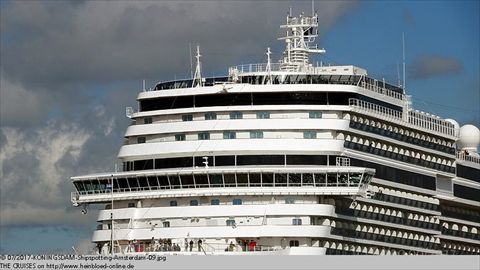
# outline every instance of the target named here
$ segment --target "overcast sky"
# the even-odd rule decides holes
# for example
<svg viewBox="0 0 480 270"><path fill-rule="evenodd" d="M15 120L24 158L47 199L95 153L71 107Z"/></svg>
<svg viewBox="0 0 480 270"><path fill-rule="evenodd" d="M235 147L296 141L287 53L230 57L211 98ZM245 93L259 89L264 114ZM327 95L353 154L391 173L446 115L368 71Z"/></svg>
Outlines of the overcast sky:
<svg viewBox="0 0 480 270"><path fill-rule="evenodd" d="M284 45L276 40L281 34L278 25L283 22L290 5L295 15L302 11L311 13L311 1L210 1L134 1L0 1L0 87L0 253L69 251L71 246L85 247L94 229L97 212L92 208L86 217L70 204L70 193L73 189L69 176L113 170L119 148L129 121L125 116L125 106L136 106L135 98L145 78L148 87L153 87L156 81L187 77L190 73L189 44L201 46L204 75L225 75L229 66L248 63L265 62L266 47L272 47L272 58L279 60ZM398 2L316 1L315 6L319 14L320 28L319 46L326 48L327 54L311 60L335 64L351 64L366 68L371 76L397 83L397 66L401 61L402 50L401 35L405 32L407 65L407 93L413 95L414 106L425 111L479 126L480 120L480 37L479 1L406 1Z"/></svg>

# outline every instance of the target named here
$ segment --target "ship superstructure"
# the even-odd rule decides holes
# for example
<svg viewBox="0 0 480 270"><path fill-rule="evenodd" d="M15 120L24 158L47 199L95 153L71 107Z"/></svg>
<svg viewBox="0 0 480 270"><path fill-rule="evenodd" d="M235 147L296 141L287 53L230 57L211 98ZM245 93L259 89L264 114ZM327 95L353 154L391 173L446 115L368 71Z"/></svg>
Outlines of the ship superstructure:
<svg viewBox="0 0 480 270"><path fill-rule="evenodd" d="M72 195L74 205L85 207L90 204L105 205L98 218L98 227L92 239L100 253L164 252L174 254L220 254L227 255L288 254L480 254L480 157L476 154L480 133L476 127L469 125L460 128L456 122L413 109L403 88L369 77L366 70L352 65L338 66L312 65L309 61L309 54L326 52L313 45L317 36L318 18L316 14L309 16L303 14L297 17L288 15L284 26L286 49L279 63L271 63L271 50L267 49L267 63L231 67L225 77L203 78L201 74L200 52L197 47L197 66L194 78L159 83L152 89L138 94L139 109L126 108L132 123L125 133L125 142L118 155L123 164L123 171L71 177L76 190Z"/></svg>

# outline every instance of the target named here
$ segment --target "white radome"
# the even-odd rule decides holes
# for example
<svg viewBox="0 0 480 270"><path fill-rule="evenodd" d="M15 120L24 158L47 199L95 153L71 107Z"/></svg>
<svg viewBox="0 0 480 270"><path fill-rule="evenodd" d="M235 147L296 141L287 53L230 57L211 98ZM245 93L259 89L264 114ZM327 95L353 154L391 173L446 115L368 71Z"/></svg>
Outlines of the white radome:
<svg viewBox="0 0 480 270"><path fill-rule="evenodd" d="M480 130L476 127L473 125L468 124L463 126L460 129L459 139L459 143L462 148L463 149L476 151L480 143Z"/></svg>

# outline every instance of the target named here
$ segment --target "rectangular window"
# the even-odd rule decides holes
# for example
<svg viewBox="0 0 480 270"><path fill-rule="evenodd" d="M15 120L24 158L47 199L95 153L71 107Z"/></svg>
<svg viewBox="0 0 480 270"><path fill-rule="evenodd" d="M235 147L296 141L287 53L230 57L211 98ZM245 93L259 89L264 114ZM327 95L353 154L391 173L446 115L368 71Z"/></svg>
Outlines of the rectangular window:
<svg viewBox="0 0 480 270"><path fill-rule="evenodd" d="M177 201L170 201L170 206L177 206Z"/></svg>
<svg viewBox="0 0 480 270"><path fill-rule="evenodd" d="M223 139L236 139L236 133L231 131L225 131L223 134Z"/></svg>
<svg viewBox="0 0 480 270"><path fill-rule="evenodd" d="M295 204L295 199L290 197L285 199L285 204Z"/></svg>
<svg viewBox="0 0 480 270"><path fill-rule="evenodd" d="M198 200L190 200L190 206L198 206L199 205Z"/></svg>
<svg viewBox="0 0 480 270"><path fill-rule="evenodd" d="M270 113L268 112L257 112L256 114L256 118L259 119L269 119L270 117Z"/></svg>
<svg viewBox="0 0 480 270"><path fill-rule="evenodd" d="M309 112L309 118L322 118L322 113L318 111L313 111Z"/></svg>
<svg viewBox="0 0 480 270"><path fill-rule="evenodd" d="M182 115L182 121L193 121L193 115L189 114L187 115Z"/></svg>
<svg viewBox="0 0 480 270"><path fill-rule="evenodd" d="M315 131L304 131L303 134L304 139L316 139L317 135Z"/></svg>
<svg viewBox="0 0 480 270"><path fill-rule="evenodd" d="M217 114L214 112L207 112L209 113L205 113L205 120L216 120L217 118Z"/></svg>
<svg viewBox="0 0 480 270"><path fill-rule="evenodd" d="M292 225L302 225L302 220L299 218L296 218L292 219Z"/></svg>
<svg viewBox="0 0 480 270"><path fill-rule="evenodd" d="M263 132L261 131L251 131L250 134L250 138L253 139L262 139L263 137Z"/></svg>
<svg viewBox="0 0 480 270"><path fill-rule="evenodd" d="M219 205L220 204L220 200L218 199L212 199L211 201L211 205Z"/></svg>
<svg viewBox="0 0 480 270"><path fill-rule="evenodd" d="M232 227L236 226L236 223L234 219L227 219L226 222L226 226L230 226Z"/></svg>
<svg viewBox="0 0 480 270"><path fill-rule="evenodd" d="M128 203L128 208L134 208L135 207L135 203Z"/></svg>
<svg viewBox="0 0 480 270"><path fill-rule="evenodd" d="M163 223L163 227L170 227L170 222L168 221L164 221Z"/></svg>
<svg viewBox="0 0 480 270"><path fill-rule="evenodd" d="M137 143L141 144L142 143L146 143L146 137L138 137L137 139Z"/></svg>
<svg viewBox="0 0 480 270"><path fill-rule="evenodd" d="M298 247L299 245L299 241L297 240L290 240L289 242L289 246L292 247Z"/></svg>
<svg viewBox="0 0 480 270"><path fill-rule="evenodd" d="M241 119L243 118L243 114L242 112L234 111L236 112L231 112L230 115L230 119Z"/></svg>
<svg viewBox="0 0 480 270"><path fill-rule="evenodd" d="M234 199L233 201L233 205L242 205L242 199Z"/></svg>
<svg viewBox="0 0 480 270"><path fill-rule="evenodd" d="M207 132L201 132L203 133L199 133L198 136L198 140L209 140L210 138L210 134Z"/></svg>
<svg viewBox="0 0 480 270"><path fill-rule="evenodd" d="M185 141L186 139L186 135L184 134L176 134L175 137L175 141Z"/></svg>
<svg viewBox="0 0 480 270"><path fill-rule="evenodd" d="M144 120L144 124L151 124L153 122L152 117L145 117Z"/></svg>

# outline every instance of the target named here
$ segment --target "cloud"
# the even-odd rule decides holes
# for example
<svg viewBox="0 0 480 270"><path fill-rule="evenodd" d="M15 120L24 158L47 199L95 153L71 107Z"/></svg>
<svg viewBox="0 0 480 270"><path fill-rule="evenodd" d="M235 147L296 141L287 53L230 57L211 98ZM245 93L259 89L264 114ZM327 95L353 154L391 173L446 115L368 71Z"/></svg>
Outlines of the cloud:
<svg viewBox="0 0 480 270"><path fill-rule="evenodd" d="M49 111L49 108L51 104L51 98L47 95L42 95L37 92L25 89L20 83L14 83L10 81L2 74L0 74L0 122L2 126L11 125L26 125L37 122L45 118Z"/></svg>
<svg viewBox="0 0 480 270"><path fill-rule="evenodd" d="M412 72L411 73L412 77L416 79L427 79L433 77L447 75L453 75L461 73L463 70L463 64L457 59L450 57L441 56L437 55L423 55L415 59L411 67Z"/></svg>
<svg viewBox="0 0 480 270"><path fill-rule="evenodd" d="M290 4L286 2L240 1L229 2L209 1L193 2L133 1L86 1L76 5L69 2L9 2L2 15L2 34L7 41L2 48L3 69L10 79L31 85L44 87L56 85L51 91L55 90L59 84L88 82L103 83L119 80L148 78L157 81L162 74L170 79L174 75L185 78L189 72L189 43L200 43L204 58L205 71L225 70L230 65L235 65L242 58L254 55L259 61L263 61L265 48L269 45L282 43L276 41L279 30L278 26L285 18L278 14L285 14ZM345 1L317 3L322 34L355 6L355 2ZM300 2L296 10L304 9L309 11L309 2Z"/></svg>

